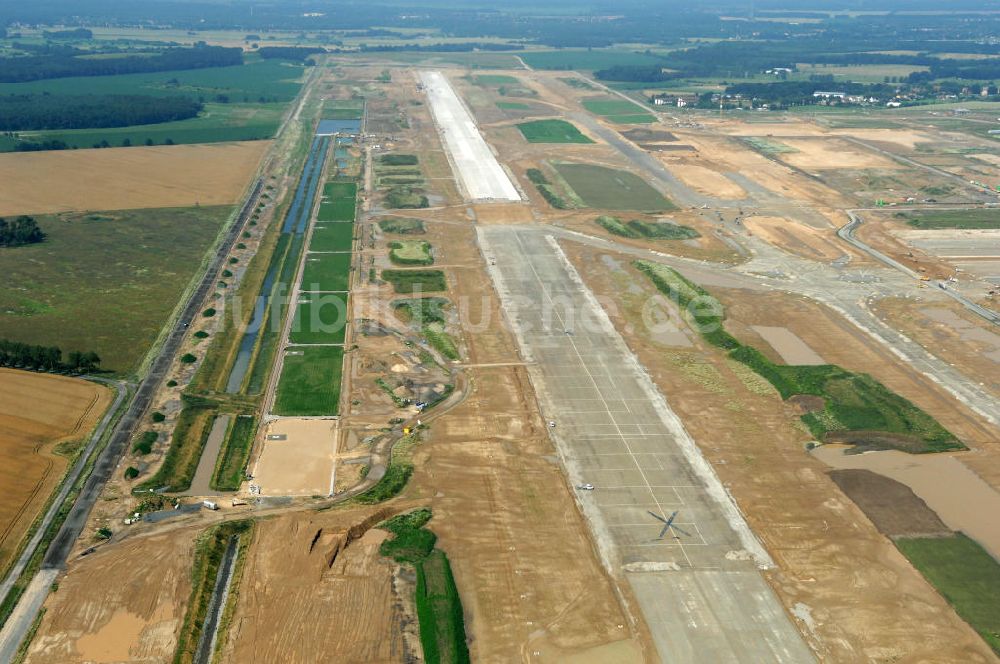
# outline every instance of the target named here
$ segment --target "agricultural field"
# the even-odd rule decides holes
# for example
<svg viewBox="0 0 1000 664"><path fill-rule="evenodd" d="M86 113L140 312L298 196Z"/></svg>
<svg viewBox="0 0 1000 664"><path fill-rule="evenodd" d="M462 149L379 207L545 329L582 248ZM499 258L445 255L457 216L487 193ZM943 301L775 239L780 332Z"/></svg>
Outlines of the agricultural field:
<svg viewBox="0 0 1000 664"><path fill-rule="evenodd" d="M1000 655L1000 605L997 600L1000 583L1000 564L974 541L959 533L949 537L909 538L896 538L896 545L910 561L950 603L961 617L969 623L996 652Z"/></svg>
<svg viewBox="0 0 1000 664"><path fill-rule="evenodd" d="M72 148L84 149L105 146L109 147L196 144L262 140L273 138L286 108L285 104L277 103L252 105L207 103L204 110L198 117L156 124L96 129L26 131L19 132L20 137L33 141L62 141ZM13 150L14 140L0 140L0 152Z"/></svg>
<svg viewBox="0 0 1000 664"><path fill-rule="evenodd" d="M302 290L307 291L345 291L349 289L352 259L352 253L336 253L320 254L310 254L306 257L306 261L302 279Z"/></svg>
<svg viewBox="0 0 1000 664"><path fill-rule="evenodd" d="M312 234L309 246L309 250L313 252L346 252L352 250L354 231L354 225L349 222L334 222L330 223L318 223L313 226Z"/></svg>
<svg viewBox="0 0 1000 664"><path fill-rule="evenodd" d="M604 98L606 99L587 99L582 102L585 109L611 122L619 124L647 124L656 122L655 117L647 113L643 113L640 107L636 104L618 99Z"/></svg>
<svg viewBox="0 0 1000 664"><path fill-rule="evenodd" d="M295 311L295 316L289 338L292 343L299 344L343 344L349 312L346 293L307 293L301 295Z"/></svg>
<svg viewBox="0 0 1000 664"><path fill-rule="evenodd" d="M336 221L334 222L353 221L355 216L357 184L353 181L333 181L325 184L317 217L318 222Z"/></svg>
<svg viewBox="0 0 1000 664"><path fill-rule="evenodd" d="M552 165L585 205L598 209L623 210L664 211L674 209L673 205L643 179L629 172L589 164L562 162L556 162Z"/></svg>
<svg viewBox="0 0 1000 664"><path fill-rule="evenodd" d="M594 141L580 132L576 126L564 120L552 119L521 123L516 125L526 140L531 143L580 143L585 144L594 143Z"/></svg>
<svg viewBox="0 0 1000 664"><path fill-rule="evenodd" d="M211 483L212 488L222 491L238 491L243 481L245 471L253 443L257 422L253 415L238 415L229 426L224 445L218 458Z"/></svg>
<svg viewBox="0 0 1000 664"><path fill-rule="evenodd" d="M238 203L270 142L259 141L195 146L171 146L0 154L0 177L6 185L0 190L0 215L35 214L78 211L131 210L142 208L176 208L186 206L232 205Z"/></svg>
<svg viewBox="0 0 1000 664"><path fill-rule="evenodd" d="M527 51L519 54L526 64L534 69L551 70L567 70L590 71L604 69L620 65L625 66L663 64L663 59L653 56L620 49L589 49L585 50L561 49L553 51Z"/></svg>
<svg viewBox="0 0 1000 664"><path fill-rule="evenodd" d="M4 499L0 504L0 569L5 569L25 532L44 506L65 470L111 402L111 391L100 385L80 379L0 368L0 466L5 470L0 476L0 486Z"/></svg>
<svg viewBox="0 0 1000 664"><path fill-rule="evenodd" d="M227 206L189 208L165 208L38 216L37 221L48 237L41 243L0 251L0 271L4 276L5 289L0 290L0 338L61 347L66 352L73 350L94 351L102 358L102 368L124 375L135 369L160 331L233 209Z"/></svg>
<svg viewBox="0 0 1000 664"><path fill-rule="evenodd" d="M290 349L285 354L274 407L275 414L287 416L307 416L334 415L339 412L339 403L344 349L339 346L298 346Z"/></svg>

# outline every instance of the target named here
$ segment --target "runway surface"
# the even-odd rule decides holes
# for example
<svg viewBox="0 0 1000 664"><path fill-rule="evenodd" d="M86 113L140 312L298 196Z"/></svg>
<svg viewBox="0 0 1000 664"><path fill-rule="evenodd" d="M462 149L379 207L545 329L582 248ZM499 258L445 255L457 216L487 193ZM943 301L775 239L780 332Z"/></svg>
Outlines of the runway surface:
<svg viewBox="0 0 1000 664"><path fill-rule="evenodd" d="M772 564L712 469L556 243L544 230L527 227L480 227L478 236L506 315L516 335L546 419L556 424L550 428L571 483L593 483L595 490L577 492L603 558L615 575L625 577L633 590L663 662L811 662L814 657L758 570ZM675 529L658 539L663 523L652 514L668 518L676 510Z"/></svg>

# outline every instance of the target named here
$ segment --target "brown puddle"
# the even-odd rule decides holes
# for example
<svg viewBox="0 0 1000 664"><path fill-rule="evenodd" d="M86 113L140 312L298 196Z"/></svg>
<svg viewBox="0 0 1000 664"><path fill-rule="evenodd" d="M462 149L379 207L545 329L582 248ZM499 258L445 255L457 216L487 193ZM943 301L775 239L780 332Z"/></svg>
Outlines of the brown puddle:
<svg viewBox="0 0 1000 664"><path fill-rule="evenodd" d="M955 456L938 454L914 455L896 451L877 451L858 454L844 454L851 447L840 445L823 445L814 449L811 454L830 466L839 469L866 469L905 484L933 510L950 529L961 531L978 542L996 558L1000 559L1000 494L992 488Z"/></svg>

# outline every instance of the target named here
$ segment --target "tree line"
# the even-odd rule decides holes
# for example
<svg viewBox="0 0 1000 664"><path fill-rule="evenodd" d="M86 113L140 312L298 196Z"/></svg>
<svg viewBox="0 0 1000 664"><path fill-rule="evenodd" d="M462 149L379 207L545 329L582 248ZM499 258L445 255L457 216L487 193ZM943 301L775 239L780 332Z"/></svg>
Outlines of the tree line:
<svg viewBox="0 0 1000 664"><path fill-rule="evenodd" d="M83 95L28 94L0 96L0 131L60 129L105 128L162 123L196 117L203 108L203 104L187 97L157 97L145 95Z"/></svg>
<svg viewBox="0 0 1000 664"><path fill-rule="evenodd" d="M89 373L98 370L101 360L99 356L93 351L87 352L71 351L64 362L62 349L56 346L35 345L0 339L0 366L40 371L47 371L81 373Z"/></svg>
<svg viewBox="0 0 1000 664"><path fill-rule="evenodd" d="M243 64L242 49L213 46L196 46L191 48L170 48L156 55L144 56L127 55L107 58L82 58L77 56L85 53L76 49L56 49L37 55L0 59L0 82L21 82L64 77L101 76L230 66ZM19 50L23 45L15 44Z"/></svg>
<svg viewBox="0 0 1000 664"><path fill-rule="evenodd" d="M9 222L3 218L0 218L0 247L13 247L40 242L44 240L45 234L38 226L34 218L22 215Z"/></svg>

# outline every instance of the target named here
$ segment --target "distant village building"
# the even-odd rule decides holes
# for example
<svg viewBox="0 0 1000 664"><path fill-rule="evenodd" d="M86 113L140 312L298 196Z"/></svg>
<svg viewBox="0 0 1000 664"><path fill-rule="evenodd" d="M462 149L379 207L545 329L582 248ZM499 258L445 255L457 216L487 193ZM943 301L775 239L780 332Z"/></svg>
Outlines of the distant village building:
<svg viewBox="0 0 1000 664"><path fill-rule="evenodd" d="M650 100L653 105L658 106L674 106L681 108L697 105L699 98L697 94L674 94L662 93L651 96Z"/></svg>
<svg viewBox="0 0 1000 664"><path fill-rule="evenodd" d="M845 99L847 95L845 92L827 91L815 91L812 96L815 98L832 99Z"/></svg>

